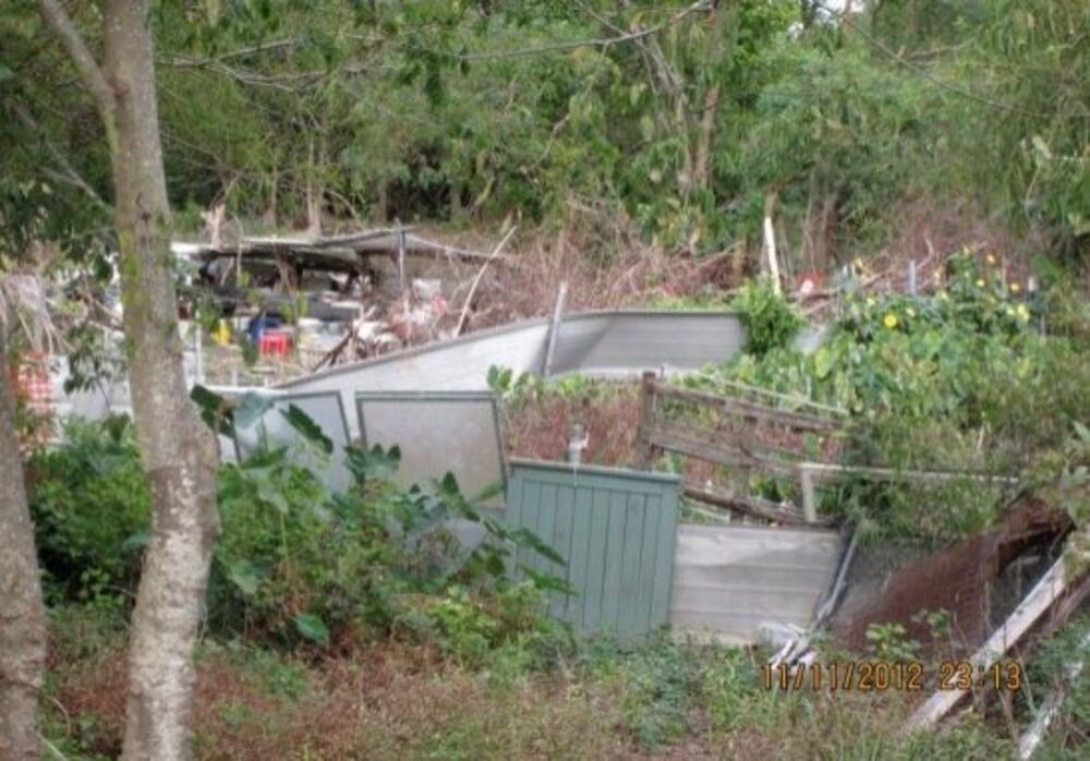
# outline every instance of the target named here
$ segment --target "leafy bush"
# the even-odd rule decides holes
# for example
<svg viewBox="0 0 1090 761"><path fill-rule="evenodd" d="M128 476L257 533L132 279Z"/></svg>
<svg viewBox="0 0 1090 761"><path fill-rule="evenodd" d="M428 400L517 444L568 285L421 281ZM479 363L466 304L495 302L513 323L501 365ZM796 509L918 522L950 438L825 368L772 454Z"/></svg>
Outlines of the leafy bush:
<svg viewBox="0 0 1090 761"><path fill-rule="evenodd" d="M116 601L133 592L139 568L139 551L150 522L150 499L128 417L115 417L95 425L74 421L65 428L65 443L54 449L38 451L29 463L29 499L40 560L45 573L47 595L53 603L62 599Z"/></svg>
<svg viewBox="0 0 1090 761"><path fill-rule="evenodd" d="M746 283L732 305L738 312L747 335L746 352L758 358L763 357L773 350L786 348L804 324L802 318L797 315L783 296L777 292L767 280Z"/></svg>
<svg viewBox="0 0 1090 761"><path fill-rule="evenodd" d="M522 582L513 579L513 551L525 547L559 564L564 561L529 530L509 530L498 519L468 503L451 474L428 488L401 489L389 482L399 463L398 449L346 450L355 485L346 492L334 492L315 476L333 445L313 421L294 408L284 415L301 436L306 452L269 449L241 464L224 465L218 478L222 531L215 549L208 607L212 632L286 647L309 643L346 648L364 639L398 634L433 639L443 651L478 664L483 653L512 641L543 653L567 646L571 635L561 624L545 620L543 591L566 589L561 579L525 568ZM32 505L40 551L53 601L68 598L114 607L134 594L139 572L139 554L149 525L150 505L132 429L125 417L94 425L72 424L64 446L37 455L31 465ZM476 546L462 547L445 526L452 519L483 525L487 540Z"/></svg>
<svg viewBox="0 0 1090 761"><path fill-rule="evenodd" d="M510 577L513 550L526 547L559 564L564 561L528 530L509 530L498 520L468 502L451 473L427 488L400 489L389 482L401 459L399 450L346 448L346 458L355 483L348 491L336 492L324 485L285 448L266 450L242 464L224 466L219 489L224 534L216 548L209 607L216 627L289 646L305 641L347 648L364 639L400 634L435 639L441 648L456 656L477 663L485 652L515 637L563 634L542 625L542 590L565 588L561 580L523 568L528 580L519 585ZM283 415L319 459L332 454L332 445L317 426L294 407ZM463 547L447 528L450 519L479 524L487 539L476 546Z"/></svg>
<svg viewBox="0 0 1090 761"><path fill-rule="evenodd" d="M1055 458L1074 434L1072 422L1085 418L1085 389L1090 381L1090 366L1079 358L1082 350L1077 307L1063 307L1065 334L1044 336L1039 324L1069 302L1027 293L1024 284L1006 281L994 257L952 256L945 283L931 295L848 296L829 340L807 355L770 340L758 353L746 353L717 371L688 379L687 384L729 394L730 387L716 382L721 376L835 406L849 412L855 424L840 457L847 463L922 470L965 471L1032 476L1037 483L1054 479L1072 457ZM940 484L847 482L836 495L836 509L872 523L879 533L943 539L986 528L1010 494L998 484L983 485L969 479L951 479Z"/></svg>

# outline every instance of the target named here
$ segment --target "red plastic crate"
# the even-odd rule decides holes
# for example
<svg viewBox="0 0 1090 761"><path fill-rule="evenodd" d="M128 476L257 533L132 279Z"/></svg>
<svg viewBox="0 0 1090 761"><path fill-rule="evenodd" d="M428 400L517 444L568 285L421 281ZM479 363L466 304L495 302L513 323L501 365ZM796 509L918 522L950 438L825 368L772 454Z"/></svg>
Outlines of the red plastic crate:
<svg viewBox="0 0 1090 761"><path fill-rule="evenodd" d="M259 353L263 355L277 355L281 357L286 357L290 349L290 336L285 333L267 331L260 336L258 343Z"/></svg>

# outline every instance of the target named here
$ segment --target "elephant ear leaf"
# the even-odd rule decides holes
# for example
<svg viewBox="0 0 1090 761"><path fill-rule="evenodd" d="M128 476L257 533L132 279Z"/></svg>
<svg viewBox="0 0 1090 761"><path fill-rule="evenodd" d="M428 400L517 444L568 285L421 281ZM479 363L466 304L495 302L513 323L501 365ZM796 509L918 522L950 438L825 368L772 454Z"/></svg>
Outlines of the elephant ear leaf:
<svg viewBox="0 0 1090 761"><path fill-rule="evenodd" d="M215 432L227 436L233 436L233 409L231 404L223 397L198 384L193 387L190 394L190 398L199 408L201 417L208 427Z"/></svg>
<svg viewBox="0 0 1090 761"><path fill-rule="evenodd" d="M327 626L321 618L315 615L307 613L303 613L295 616L294 621L295 629L305 638L313 642L324 645L329 643L329 634Z"/></svg>
<svg viewBox="0 0 1090 761"><path fill-rule="evenodd" d="M328 455L333 453L333 442L322 430L318 424L300 408L294 404L289 404L288 409L280 412L292 428L307 440L319 448Z"/></svg>

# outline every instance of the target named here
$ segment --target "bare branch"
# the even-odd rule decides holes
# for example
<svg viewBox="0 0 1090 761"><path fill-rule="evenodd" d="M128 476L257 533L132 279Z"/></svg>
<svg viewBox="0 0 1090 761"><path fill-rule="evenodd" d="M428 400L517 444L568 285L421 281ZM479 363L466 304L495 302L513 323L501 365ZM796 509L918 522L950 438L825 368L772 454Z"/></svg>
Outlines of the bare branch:
<svg viewBox="0 0 1090 761"><path fill-rule="evenodd" d="M116 107L115 93L109 84L101 68L91 53L82 37L67 13L57 0L39 0L39 6L43 16L49 25L57 35L75 65L105 120L112 121L112 115Z"/></svg>
<svg viewBox="0 0 1090 761"><path fill-rule="evenodd" d="M694 13L711 11L714 6L707 0L698 0L691 5L679 12L669 19L655 26L611 37L580 40L500 52L459 55L453 54L449 57L464 61L476 61L506 59L531 56L555 52L561 52L586 47L597 47L604 48L617 44L638 40L655 35L664 30L679 23Z"/></svg>
<svg viewBox="0 0 1090 761"><path fill-rule="evenodd" d="M23 105L16 104L13 110L20 120L31 130L38 133L43 141L46 148L53 157L60 169L60 172L55 173L57 177L71 184L80 190L94 202L103 207L109 206L87 181L81 176L57 147L44 133L41 127Z"/></svg>

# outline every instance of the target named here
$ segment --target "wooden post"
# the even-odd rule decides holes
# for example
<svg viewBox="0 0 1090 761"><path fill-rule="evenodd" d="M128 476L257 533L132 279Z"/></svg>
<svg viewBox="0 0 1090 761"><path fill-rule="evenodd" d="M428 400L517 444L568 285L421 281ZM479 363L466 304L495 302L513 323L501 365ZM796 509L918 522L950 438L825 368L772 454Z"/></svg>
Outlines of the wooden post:
<svg viewBox="0 0 1090 761"><path fill-rule="evenodd" d="M642 376L641 389L641 408L637 436L636 469L650 470L654 459L654 447L651 440L651 433L654 422L656 373L652 371L645 371Z"/></svg>
<svg viewBox="0 0 1090 761"><path fill-rule="evenodd" d="M817 521L816 498L815 500L813 477L812 471L806 462L799 465L799 478L802 495L803 511L807 522L814 523Z"/></svg>
<svg viewBox="0 0 1090 761"><path fill-rule="evenodd" d="M405 232L398 221L397 230L397 265L400 294L404 294L405 288L405 257L406 245Z"/></svg>
<svg viewBox="0 0 1090 761"><path fill-rule="evenodd" d="M780 295L782 289L773 222L773 218L777 196L773 193L766 196L764 222L763 227L765 251L767 256L770 277L772 281L775 292Z"/></svg>
<svg viewBox="0 0 1090 761"><path fill-rule="evenodd" d="M554 354L568 289L568 283L564 280L560 285L548 336L542 374L545 379L551 376L552 362Z"/></svg>

